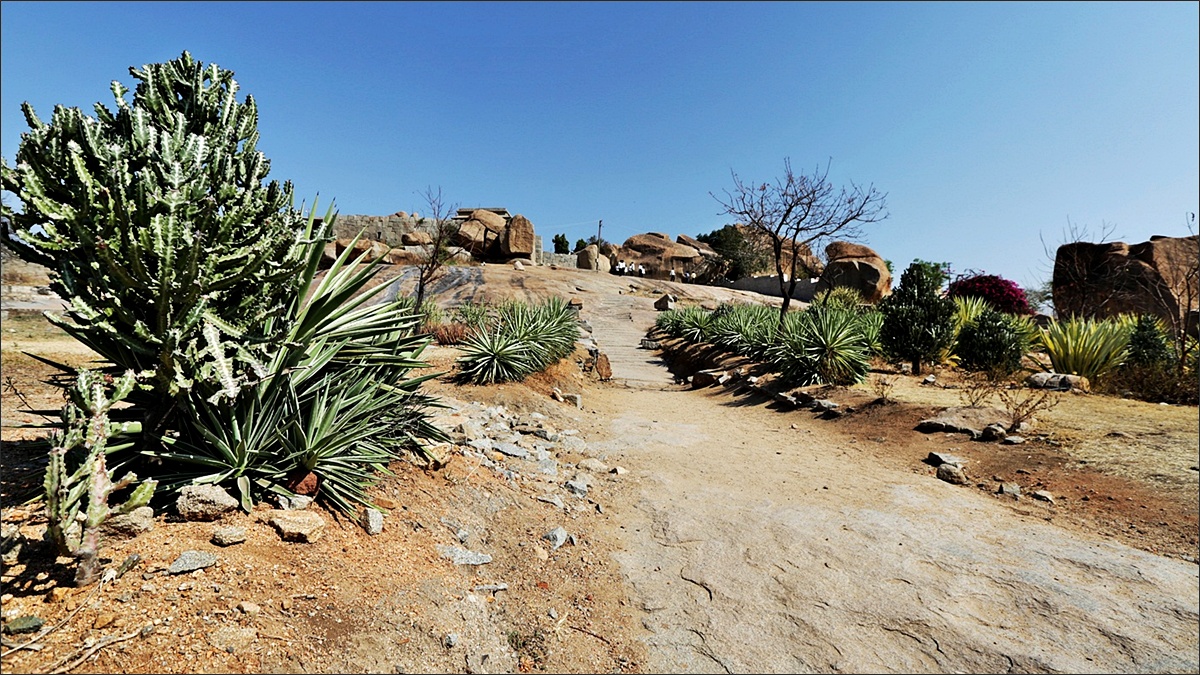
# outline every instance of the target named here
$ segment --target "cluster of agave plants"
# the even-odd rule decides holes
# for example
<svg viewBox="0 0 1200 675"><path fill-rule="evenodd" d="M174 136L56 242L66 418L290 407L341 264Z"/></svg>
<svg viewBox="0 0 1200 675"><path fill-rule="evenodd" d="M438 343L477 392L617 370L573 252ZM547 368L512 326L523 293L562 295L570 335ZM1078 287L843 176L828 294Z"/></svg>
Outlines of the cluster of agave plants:
<svg viewBox="0 0 1200 675"><path fill-rule="evenodd" d="M1194 338L1183 345L1174 345L1166 326L1156 317L1126 315L1104 320L1073 318L1052 320L1040 328L1029 315L1000 312L982 298L972 296L948 297L930 283L923 293L906 292L906 282L932 278L914 262L895 293L877 306L865 304L853 289L835 288L817 298L807 309L782 315L776 307L728 302L710 311L694 305L663 312L657 317L655 330L691 343L702 343L767 364L788 387L817 384L850 385L864 381L875 359L933 363L985 374L992 379L1006 379L1028 369L1041 367L1055 372L1080 375L1111 389L1141 384L1149 396L1194 403L1198 349ZM1145 389L1146 382L1176 382L1182 386Z"/></svg>
<svg viewBox="0 0 1200 675"><path fill-rule="evenodd" d="M534 304L512 300L491 304L467 302L445 311L430 301L424 302L418 313L422 318L422 331L430 334L439 344L456 346L463 353L457 360L459 382L485 384L522 380L530 374L541 371L572 353L579 335L580 325L575 311L560 297L553 296ZM415 301L408 299L409 307Z"/></svg>

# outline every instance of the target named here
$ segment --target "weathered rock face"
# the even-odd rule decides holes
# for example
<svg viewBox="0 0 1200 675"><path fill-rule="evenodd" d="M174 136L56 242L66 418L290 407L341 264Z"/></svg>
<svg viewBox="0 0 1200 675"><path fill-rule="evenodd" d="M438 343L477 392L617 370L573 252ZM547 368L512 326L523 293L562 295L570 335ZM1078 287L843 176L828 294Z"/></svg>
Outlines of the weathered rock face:
<svg viewBox="0 0 1200 675"><path fill-rule="evenodd" d="M708 257L718 257L718 253L707 244L687 235L681 234L676 237L676 243L688 247L693 248L703 256Z"/></svg>
<svg viewBox="0 0 1200 675"><path fill-rule="evenodd" d="M1200 289L1197 267L1200 262L1200 237L1193 235L1188 237L1152 237L1149 241L1131 245L1121 242L1100 243L1076 242L1061 245L1057 251L1052 281L1054 306L1059 315L1105 318L1124 313L1152 314L1171 322L1183 320L1191 309L1196 311Z"/></svg>
<svg viewBox="0 0 1200 675"><path fill-rule="evenodd" d="M616 252L616 258L628 264L645 266L647 277L667 279L671 269L676 270L677 274L687 271L695 272L702 276L711 268L715 267L715 262L718 256L710 247L685 235L680 235L677 241L673 241L664 233L650 232L629 237ZM684 242L694 242L698 247Z"/></svg>
<svg viewBox="0 0 1200 675"><path fill-rule="evenodd" d="M858 291L868 303L876 303L891 292L891 275L883 259L873 250L865 246L848 242L836 241L826 246L826 256L828 261L815 289L817 294L834 287L847 287Z"/></svg>
<svg viewBox="0 0 1200 675"><path fill-rule="evenodd" d="M534 254L534 243L535 231L532 223L524 215L517 214L508 221L501 244L501 253L507 257L520 257L529 258Z"/></svg>
<svg viewBox="0 0 1200 675"><path fill-rule="evenodd" d="M401 238L401 244L405 246L411 246L428 245L432 244L432 236L426 231L415 231L402 233Z"/></svg>

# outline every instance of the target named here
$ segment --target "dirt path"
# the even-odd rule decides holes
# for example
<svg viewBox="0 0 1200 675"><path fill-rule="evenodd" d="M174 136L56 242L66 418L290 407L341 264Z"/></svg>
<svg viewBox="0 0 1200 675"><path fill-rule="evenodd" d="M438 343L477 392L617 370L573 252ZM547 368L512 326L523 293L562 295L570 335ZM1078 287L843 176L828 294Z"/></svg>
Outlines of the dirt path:
<svg viewBox="0 0 1200 675"><path fill-rule="evenodd" d="M807 416L781 414L761 406L743 406L727 394L682 390L637 342L655 316L647 298L610 296L584 310L601 347L610 357L619 388L594 392L589 403L603 420L588 442L622 456L632 473L612 511L624 550L617 554L636 606L640 608L649 657L644 668L654 672L796 672L1053 671L1098 672L1196 671L1199 665L1197 565L1144 552L1099 537L1082 535L1015 513L976 491L955 488L929 477L879 465L860 446Z"/></svg>

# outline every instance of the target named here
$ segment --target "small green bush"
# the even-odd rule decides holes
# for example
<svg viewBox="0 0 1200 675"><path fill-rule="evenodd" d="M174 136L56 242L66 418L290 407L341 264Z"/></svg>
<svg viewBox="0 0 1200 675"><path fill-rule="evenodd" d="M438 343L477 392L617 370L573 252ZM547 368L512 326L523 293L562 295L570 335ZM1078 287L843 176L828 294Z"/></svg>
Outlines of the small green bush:
<svg viewBox="0 0 1200 675"><path fill-rule="evenodd" d="M1166 331L1161 324L1160 320L1155 317L1147 315L1139 315L1130 332L1127 365L1144 366L1156 366L1168 364L1172 358L1172 351Z"/></svg>
<svg viewBox="0 0 1200 675"><path fill-rule="evenodd" d="M824 291L813 298L812 305L851 311L859 311L864 305L863 296L857 290L847 287L835 286Z"/></svg>
<svg viewBox="0 0 1200 675"><path fill-rule="evenodd" d="M986 307L975 319L962 327L958 334L956 350L960 366L967 370L986 372L994 376L1007 376L1021 369L1021 360L1025 353L1025 344L1015 322L1006 315Z"/></svg>

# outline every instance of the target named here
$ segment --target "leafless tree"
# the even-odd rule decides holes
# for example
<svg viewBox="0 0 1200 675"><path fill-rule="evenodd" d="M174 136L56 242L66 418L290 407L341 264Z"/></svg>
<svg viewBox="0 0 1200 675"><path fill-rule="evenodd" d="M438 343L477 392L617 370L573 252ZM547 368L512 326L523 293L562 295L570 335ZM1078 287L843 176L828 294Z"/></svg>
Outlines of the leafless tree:
<svg viewBox="0 0 1200 675"><path fill-rule="evenodd" d="M427 215L418 221L418 227L429 235L430 243L425 246L426 252L419 266L416 307L419 312L423 304L427 286L442 275L445 266L453 256L450 248L462 224L449 216L456 212L457 206L446 207L441 188L427 187L421 195L424 199Z"/></svg>
<svg viewBox="0 0 1200 675"><path fill-rule="evenodd" d="M771 183L746 183L732 171L733 189L724 191L724 198L710 193L722 206L722 214L731 216L760 235L769 243L782 298L780 318L781 323L796 289L803 258L820 250L835 237L850 240L861 237L861 225L883 221L886 217L886 194L878 192L872 184L864 188L852 183L847 187L837 188L828 181L829 163L823 170L819 165L812 174L794 174L789 159L784 159L784 175Z"/></svg>

